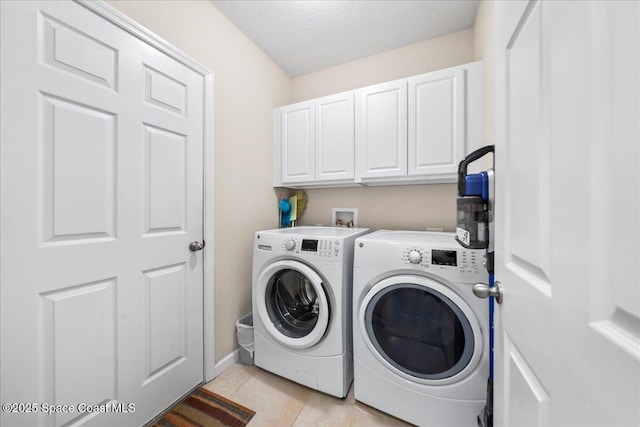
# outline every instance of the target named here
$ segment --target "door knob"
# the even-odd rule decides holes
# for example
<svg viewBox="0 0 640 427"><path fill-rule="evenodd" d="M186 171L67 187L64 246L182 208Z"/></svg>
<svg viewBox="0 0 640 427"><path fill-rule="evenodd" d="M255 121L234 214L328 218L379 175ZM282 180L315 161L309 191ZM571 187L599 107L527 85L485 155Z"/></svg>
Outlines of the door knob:
<svg viewBox="0 0 640 427"><path fill-rule="evenodd" d="M205 247L205 243L204 241L200 242L196 241L194 241L189 244L189 250L193 252L199 251L203 249Z"/></svg>
<svg viewBox="0 0 640 427"><path fill-rule="evenodd" d="M489 287L486 283L478 283L474 284L472 290L474 295L480 298L488 298L489 296L493 296L498 304L501 304L503 300L503 293L500 281L496 281L493 287Z"/></svg>

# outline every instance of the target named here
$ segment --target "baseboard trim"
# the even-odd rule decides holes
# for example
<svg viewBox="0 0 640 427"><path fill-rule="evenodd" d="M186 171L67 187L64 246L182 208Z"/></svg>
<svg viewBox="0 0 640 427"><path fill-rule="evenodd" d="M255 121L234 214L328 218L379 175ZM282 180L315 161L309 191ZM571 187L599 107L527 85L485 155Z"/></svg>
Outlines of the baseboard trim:
<svg viewBox="0 0 640 427"><path fill-rule="evenodd" d="M234 365L238 363L240 358L239 353L239 347L226 356L215 365L215 376L219 375L227 369Z"/></svg>

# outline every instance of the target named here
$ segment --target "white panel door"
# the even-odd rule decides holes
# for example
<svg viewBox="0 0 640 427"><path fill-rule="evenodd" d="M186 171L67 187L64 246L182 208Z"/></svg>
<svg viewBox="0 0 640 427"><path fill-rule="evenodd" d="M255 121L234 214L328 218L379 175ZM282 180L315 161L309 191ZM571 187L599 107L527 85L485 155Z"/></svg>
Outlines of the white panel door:
<svg viewBox="0 0 640 427"><path fill-rule="evenodd" d="M408 81L408 176L424 175L453 174L457 172L458 162L464 157L465 149L465 72L462 66L412 77Z"/></svg>
<svg viewBox="0 0 640 427"><path fill-rule="evenodd" d="M354 130L354 93L350 92L325 97L315 100L315 181L353 180L355 175L354 152L355 135Z"/></svg>
<svg viewBox="0 0 640 427"><path fill-rule="evenodd" d="M314 159L314 121L313 100L282 107L280 112L281 118L281 146L281 166L282 174L281 178L282 184L287 184L305 182L313 182L315 174L314 169L315 164Z"/></svg>
<svg viewBox="0 0 640 427"><path fill-rule="evenodd" d="M2 412L0 425L53 426L89 422L96 425L142 425L203 380L203 328L202 317L203 269L202 252L190 252L188 244L203 237L203 77L76 2L1 2L1 16L1 174L1 387L1 402L37 403L31 413ZM74 411L44 414L42 404L69 405Z"/></svg>
<svg viewBox="0 0 640 427"><path fill-rule="evenodd" d="M505 426L640 426L640 125L640 2L600 2L496 1L496 80L497 120L496 161L496 279L502 283L505 301L496 310L495 424Z"/></svg>
<svg viewBox="0 0 640 427"><path fill-rule="evenodd" d="M375 178L407 176L407 80L398 80L357 90L356 111L356 141L357 175L361 178Z"/></svg>

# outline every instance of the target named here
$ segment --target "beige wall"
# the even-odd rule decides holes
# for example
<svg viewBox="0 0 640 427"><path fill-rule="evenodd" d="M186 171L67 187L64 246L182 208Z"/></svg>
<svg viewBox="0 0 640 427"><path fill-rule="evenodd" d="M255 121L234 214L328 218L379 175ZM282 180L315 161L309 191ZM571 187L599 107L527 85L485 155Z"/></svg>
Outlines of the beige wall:
<svg viewBox="0 0 640 427"><path fill-rule="evenodd" d="M272 187L272 109L290 101L290 77L282 70L208 1L108 1L111 5L205 65L214 71L215 209L215 318L216 360L218 361L236 348L235 320L251 310L251 275L253 234L257 230L277 227L276 199Z"/></svg>
<svg viewBox="0 0 640 427"><path fill-rule="evenodd" d="M300 221L301 225L330 224L333 207L358 208L358 225L377 229L382 228L424 230L428 228L442 228L449 232L455 229L457 187L453 184L423 185L345 188L339 189L317 189L307 190L309 201L307 211ZM292 79L292 101L296 102L449 67L474 61L474 32L472 28L457 33L396 49Z"/></svg>
<svg viewBox="0 0 640 427"><path fill-rule="evenodd" d="M484 60L484 78L485 82L484 91L485 100L484 117L485 121L484 125L486 145L495 144L495 111L494 88L495 72L494 32L494 12L495 2L491 0L482 0L479 5L474 28L474 60Z"/></svg>
<svg viewBox="0 0 640 427"><path fill-rule="evenodd" d="M473 61L473 28L463 31L392 50L351 62L329 68L313 73L293 78L291 90L292 102L296 102L397 79L466 63Z"/></svg>
<svg viewBox="0 0 640 427"><path fill-rule="evenodd" d="M299 225L331 225L332 208L358 208L358 226L374 229L397 229L426 230L426 228L441 228L447 231L453 231L455 227L456 209L456 189L454 184L443 184L439 185L415 185L305 190L309 197L309 204Z"/></svg>

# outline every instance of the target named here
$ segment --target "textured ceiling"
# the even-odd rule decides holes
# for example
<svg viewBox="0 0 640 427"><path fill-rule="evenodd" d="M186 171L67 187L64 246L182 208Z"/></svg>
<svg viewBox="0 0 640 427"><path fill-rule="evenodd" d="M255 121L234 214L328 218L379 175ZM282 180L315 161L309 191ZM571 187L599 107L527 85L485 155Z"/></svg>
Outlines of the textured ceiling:
<svg viewBox="0 0 640 427"><path fill-rule="evenodd" d="M281 1L211 0L224 14L291 76L298 76L389 50L469 28L473 26L478 6L478 0L395 0L361 1L353 0L331 1L327 0L315 1Z"/></svg>

